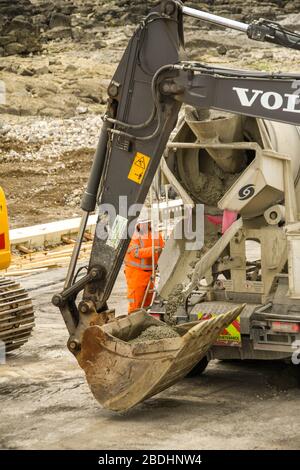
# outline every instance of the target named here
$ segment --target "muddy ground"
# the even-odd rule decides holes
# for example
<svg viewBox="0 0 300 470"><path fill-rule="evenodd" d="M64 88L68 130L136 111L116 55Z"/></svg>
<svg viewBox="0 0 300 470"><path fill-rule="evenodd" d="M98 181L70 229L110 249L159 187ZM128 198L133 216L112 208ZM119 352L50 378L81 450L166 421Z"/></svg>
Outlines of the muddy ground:
<svg viewBox="0 0 300 470"><path fill-rule="evenodd" d="M300 397L300 374L297 367L281 363L247 362L212 362L203 376L191 379L186 379L164 392L126 413L118 414L101 409L90 392L83 374L65 346L68 336L61 317L50 301L53 293L59 291L65 274L64 270L58 270L46 275L38 275L24 281L25 286L29 288L36 307L37 323L32 339L22 350L10 356L6 365L0 367L0 397L1 409L0 432L0 448L7 449L207 449L300 449L299 401ZM110 306L117 307L118 313L126 311L125 283L122 272L112 295Z"/></svg>

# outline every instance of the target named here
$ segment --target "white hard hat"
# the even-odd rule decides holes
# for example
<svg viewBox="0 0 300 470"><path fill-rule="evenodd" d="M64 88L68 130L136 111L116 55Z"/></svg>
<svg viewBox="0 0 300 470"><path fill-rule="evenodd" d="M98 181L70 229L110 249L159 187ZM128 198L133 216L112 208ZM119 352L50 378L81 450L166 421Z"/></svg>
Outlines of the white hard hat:
<svg viewBox="0 0 300 470"><path fill-rule="evenodd" d="M152 222L151 219L141 218L142 219L138 219L138 224L144 224L148 223L148 224Z"/></svg>
<svg viewBox="0 0 300 470"><path fill-rule="evenodd" d="M137 226L138 228L142 226L148 225L149 229L151 228L151 220L149 219L140 219L139 221L138 219Z"/></svg>

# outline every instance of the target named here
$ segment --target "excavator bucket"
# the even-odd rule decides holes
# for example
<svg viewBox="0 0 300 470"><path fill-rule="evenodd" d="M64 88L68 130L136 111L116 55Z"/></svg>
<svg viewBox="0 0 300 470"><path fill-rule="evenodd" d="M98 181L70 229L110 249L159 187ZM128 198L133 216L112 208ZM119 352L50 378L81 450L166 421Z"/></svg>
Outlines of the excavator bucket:
<svg viewBox="0 0 300 470"><path fill-rule="evenodd" d="M80 365L84 370L92 393L103 408L116 411L125 411L166 389L178 381L184 378L205 355L224 328L230 325L240 314L245 306L241 306L227 313L205 321L181 325L174 328L178 336L173 338L155 339L148 341L136 342L137 338L151 326L166 327L164 323L152 317L144 311L139 311L127 317L118 318L102 326L95 325L88 328L84 333L81 352L78 361Z"/></svg>

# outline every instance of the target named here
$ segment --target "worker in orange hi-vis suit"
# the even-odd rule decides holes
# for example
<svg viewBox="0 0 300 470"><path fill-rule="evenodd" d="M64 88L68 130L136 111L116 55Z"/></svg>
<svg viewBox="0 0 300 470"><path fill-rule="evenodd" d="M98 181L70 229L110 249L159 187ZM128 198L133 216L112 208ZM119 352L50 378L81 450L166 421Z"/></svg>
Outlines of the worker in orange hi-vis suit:
<svg viewBox="0 0 300 470"><path fill-rule="evenodd" d="M127 282L128 292L128 298L129 306L128 310L129 314L142 307L145 294L152 275L152 239L154 240L155 266L156 267L160 255L164 246L164 242L162 236L158 233L153 236L151 228L151 222L147 220L138 223L134 234L128 249L125 259L125 274ZM150 306L152 298L152 294L151 292L147 295L144 307ZM150 290L154 289L154 285L150 285Z"/></svg>

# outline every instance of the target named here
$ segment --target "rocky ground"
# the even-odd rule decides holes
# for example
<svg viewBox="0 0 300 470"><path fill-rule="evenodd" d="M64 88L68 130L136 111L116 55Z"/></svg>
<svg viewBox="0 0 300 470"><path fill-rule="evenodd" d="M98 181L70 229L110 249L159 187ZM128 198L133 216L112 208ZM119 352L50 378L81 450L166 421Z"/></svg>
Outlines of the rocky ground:
<svg viewBox="0 0 300 470"><path fill-rule="evenodd" d="M128 413L118 415L101 410L90 393L83 374L66 348L67 332L60 314L51 304L51 296L61 290L66 270L59 270L23 280L24 286L29 289L35 305L37 324L32 340L21 350L10 356L6 365L1 366L0 377L1 418L0 423L0 449L32 449L39 448L90 449L179 448L202 449L223 448L264 449L299 449L299 420L295 419L299 406L299 370L287 364L213 362L202 377L185 380ZM101 116L105 108L105 90L133 30L136 18L144 14L146 6L155 2L142 2L90 0L31 0L0 0L0 94L6 88L6 104L0 104L0 183L7 195L12 227L24 226L78 215L81 194L85 186L102 121ZM187 50L189 57L211 64L267 70L300 71L300 53L248 41L243 35L210 28L195 21L188 21L186 29ZM188 3L242 20L260 16L277 19L299 30L300 1L208 0ZM116 307L119 314L127 310L125 283L122 272L110 300L110 307Z"/></svg>
<svg viewBox="0 0 300 470"><path fill-rule="evenodd" d="M159 0L148 0L131 2L127 0L51 0L15 0L12 5L11 0L0 0L0 55L8 55L22 53L37 52L42 49L42 45L52 40L71 39L78 42L88 41L101 48L107 27L113 27L130 23L136 23L153 6L157 4ZM299 0L203 0L192 0L188 2L189 6L195 7L218 14L231 17L243 21L249 21L261 17L272 19L282 18L286 14L299 12L300 4Z"/></svg>
<svg viewBox="0 0 300 470"><path fill-rule="evenodd" d="M8 0L0 0L0 12L6 12L13 29L9 32L4 29L10 24L0 16L0 41L6 35L11 39L14 30L23 31L26 21L38 23L37 48L34 53L26 49L18 54L9 54L6 48L0 58L0 84L6 88L6 104L0 103L0 181L7 195L12 227L23 226L78 215L80 196L87 179L101 124L101 116L105 108L106 88L125 47L135 28L134 20L145 13L145 2L137 3L137 8L127 8L130 2L121 1L107 2L74 0L70 2L59 1L45 2L41 0L14 2L14 9ZM186 25L186 48L189 57L211 64L267 70L299 71L300 53L252 42L239 33L211 28L204 24L187 20ZM252 15L276 17L291 27L299 28L298 0L291 2L278 1L260 2L245 2L232 1L190 2L195 5L226 15L232 14L235 18L244 19ZM71 23L72 36L54 38L46 35L57 28L65 19L60 15L64 15ZM73 37L76 26L72 26L76 18L86 22L80 26L84 33L80 39ZM24 30L20 40L27 37ZM20 18L15 24L13 18ZM88 21L92 28L87 27Z"/></svg>
<svg viewBox="0 0 300 470"><path fill-rule="evenodd" d="M39 223L77 216L79 212L79 207L82 193L85 187L93 157L94 148L102 121L99 116L92 116L82 119L79 115L77 118L67 119L53 119L49 118L39 119L26 118L26 124L23 119L12 120L13 124L5 124L2 128L5 134L0 141L0 149L2 156L0 164L1 182L7 196L12 227L32 225Z"/></svg>

